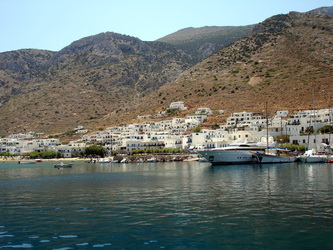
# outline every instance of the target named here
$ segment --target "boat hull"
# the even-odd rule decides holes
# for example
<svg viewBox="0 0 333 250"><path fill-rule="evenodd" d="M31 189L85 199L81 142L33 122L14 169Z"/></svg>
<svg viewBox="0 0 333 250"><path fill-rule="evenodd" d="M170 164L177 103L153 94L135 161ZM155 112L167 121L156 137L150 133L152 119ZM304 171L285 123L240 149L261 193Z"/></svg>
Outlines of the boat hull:
<svg viewBox="0 0 333 250"><path fill-rule="evenodd" d="M272 163L288 163L297 161L295 156L278 156L274 155L264 154L257 153L256 155L257 159L257 163L261 164Z"/></svg>
<svg viewBox="0 0 333 250"><path fill-rule="evenodd" d="M33 161L19 161L18 164L34 164L37 162Z"/></svg>
<svg viewBox="0 0 333 250"><path fill-rule="evenodd" d="M301 162L306 163L323 163L327 161L327 157L314 156L310 156L306 157L302 156L304 157L300 157Z"/></svg>
<svg viewBox="0 0 333 250"><path fill-rule="evenodd" d="M97 163L111 163L111 160L106 159L102 159L102 160L97 161Z"/></svg>
<svg viewBox="0 0 333 250"><path fill-rule="evenodd" d="M73 164L56 164L55 163L54 168L59 168L57 169L64 168L72 168Z"/></svg>
<svg viewBox="0 0 333 250"><path fill-rule="evenodd" d="M324 154L317 154L315 149L309 149L311 150L307 150L304 154L299 157L299 160L304 163L320 163L327 162L328 158L329 158L328 155Z"/></svg>
<svg viewBox="0 0 333 250"><path fill-rule="evenodd" d="M255 163L253 162L257 160L256 159L253 154L249 151L243 150L224 150L218 151L220 150L215 150L213 151L199 151L198 153L213 165L219 165L240 164L248 164Z"/></svg>

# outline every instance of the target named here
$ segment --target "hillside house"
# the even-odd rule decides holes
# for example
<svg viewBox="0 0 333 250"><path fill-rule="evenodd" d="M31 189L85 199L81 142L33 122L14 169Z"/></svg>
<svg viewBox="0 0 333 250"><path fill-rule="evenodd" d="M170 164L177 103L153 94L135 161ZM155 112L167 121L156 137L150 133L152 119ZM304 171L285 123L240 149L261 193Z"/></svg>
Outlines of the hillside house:
<svg viewBox="0 0 333 250"><path fill-rule="evenodd" d="M198 108L195 113L195 114L199 114L212 115L213 113L211 109L209 108Z"/></svg>
<svg viewBox="0 0 333 250"><path fill-rule="evenodd" d="M277 111L277 112L276 116L279 117L285 118L288 117L289 112L284 110L285 111Z"/></svg>
<svg viewBox="0 0 333 250"><path fill-rule="evenodd" d="M203 114L192 114L194 115L190 115L186 116L186 122L190 122L191 120L198 121L200 123L204 122L207 119L207 115ZM193 122L196 123L198 122Z"/></svg>
<svg viewBox="0 0 333 250"><path fill-rule="evenodd" d="M187 110L187 107L184 106L184 102L182 101L178 101L176 102L172 102L169 107L169 109L177 109L181 111L183 111Z"/></svg>

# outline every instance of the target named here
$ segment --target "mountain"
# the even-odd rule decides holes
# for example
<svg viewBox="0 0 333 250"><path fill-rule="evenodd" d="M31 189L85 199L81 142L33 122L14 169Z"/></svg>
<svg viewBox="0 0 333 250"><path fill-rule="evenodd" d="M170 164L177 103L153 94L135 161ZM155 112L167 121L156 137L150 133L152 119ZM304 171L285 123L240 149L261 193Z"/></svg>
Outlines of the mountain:
<svg viewBox="0 0 333 250"><path fill-rule="evenodd" d="M181 72L199 62L203 54L189 53L190 49L183 49L171 43L161 42L144 42L137 38L110 32L106 32L78 40L58 52L34 50L22 50L0 53L0 120L2 125L0 129L0 135L15 132L30 130L39 130L50 132L69 130L79 124L95 124L100 119L111 114L117 117L125 111L132 109L129 103L158 89L165 84L176 79ZM206 37L201 39L203 44L218 38L216 34L212 38ZM216 45L209 53L217 50ZM236 38L226 38L229 41ZM220 36L231 34L226 33Z"/></svg>
<svg viewBox="0 0 333 250"><path fill-rule="evenodd" d="M315 88L316 108L327 107L333 103L331 83L333 67L332 35L333 31L332 17L315 12L307 13L292 12L285 15L274 16L252 27L251 33L219 50L203 60L198 61L204 54L196 55L191 50L192 46L183 44L178 35L174 42L145 42L134 37L108 32L84 38L74 42L60 51L23 50L0 53L0 136L15 132L34 131L43 131L48 133L69 131L78 125L93 129L131 122L137 115L152 114L166 109L172 101L184 101L189 113L200 107L206 106L215 109L223 109L228 114L237 111L263 111L266 101L271 112L283 109L290 111L310 107L312 102L311 89ZM224 121L224 116L211 116L206 124ZM206 43L209 36L203 35L202 46Z"/></svg>
<svg viewBox="0 0 333 250"><path fill-rule="evenodd" d="M333 16L333 7L322 7L320 8L315 9L311 11L309 12L311 12L319 14L323 14Z"/></svg>
<svg viewBox="0 0 333 250"><path fill-rule="evenodd" d="M15 51L3 53L0 53L0 107L8 100L14 95L18 94L22 92L26 82L32 79L39 77L39 72L43 69L43 65L54 55L54 52L49 51L35 50L21 50L19 51Z"/></svg>
<svg viewBox="0 0 333 250"><path fill-rule="evenodd" d="M58 52L27 50L14 51L0 54L1 93L0 97L1 103L0 116L2 125L0 129L0 133L40 129L45 131L65 130L82 123L89 123L111 112L120 112L127 109L127 100L133 100L150 92L169 82L173 81L180 73L194 64L193 59L186 53L168 44L159 42L145 42L133 37L108 32L78 40Z"/></svg>
<svg viewBox="0 0 333 250"><path fill-rule="evenodd" d="M333 18L326 15L320 15L316 13L302 13L292 12L288 14L274 16L255 26L250 35L215 53L213 55L185 71L173 82L165 85L157 91L143 98L142 105L131 113L138 114L150 113L150 110L159 111L166 108L169 103L174 101L183 100L188 108L189 113L200 107L209 107L216 110L224 110L227 115L233 112L248 111L263 112L267 101L270 114L274 114L277 110L287 110L291 111L312 108L312 88L314 88L316 108L327 108L333 104L333 91L332 87L333 71L333 48L332 44L333 24ZM225 121L225 116L214 116L209 118L207 124Z"/></svg>
<svg viewBox="0 0 333 250"><path fill-rule="evenodd" d="M194 28L192 27L183 29L176 32L168 35L157 40L158 41L168 43L173 45L180 49L184 50L199 61L209 56L218 50L229 45L237 40L246 36L252 31L253 25L246 26L209 26L198 28Z"/></svg>

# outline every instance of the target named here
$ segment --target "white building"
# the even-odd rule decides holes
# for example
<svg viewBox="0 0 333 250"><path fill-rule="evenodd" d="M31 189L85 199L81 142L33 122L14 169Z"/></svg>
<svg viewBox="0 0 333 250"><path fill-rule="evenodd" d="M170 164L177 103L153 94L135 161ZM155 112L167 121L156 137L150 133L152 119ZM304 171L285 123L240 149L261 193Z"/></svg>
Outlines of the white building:
<svg viewBox="0 0 333 250"><path fill-rule="evenodd" d="M243 112L234 113L230 116L227 119L227 125L230 127L239 127L248 126L252 123L250 122L252 119L253 113L251 112L247 112L243 111Z"/></svg>
<svg viewBox="0 0 333 250"><path fill-rule="evenodd" d="M183 111L187 110L187 107L184 106L184 102L182 101L178 101L176 102L172 102L169 107L169 109L177 109L181 111Z"/></svg>
<svg viewBox="0 0 333 250"><path fill-rule="evenodd" d="M288 117L289 112L285 110L281 111L277 111L277 112L276 116L279 117L283 117L284 118Z"/></svg>
<svg viewBox="0 0 333 250"><path fill-rule="evenodd" d="M190 115L186 116L186 122L191 122L191 120L194 121L196 121L200 123L204 122L207 118L207 115L203 114L193 114L195 115ZM193 122L195 123L197 122Z"/></svg>
<svg viewBox="0 0 333 250"><path fill-rule="evenodd" d="M53 147L60 145L60 143L59 139L51 138L53 139L29 139L7 138L1 138L0 141L0 153L7 152L13 154L21 154L31 152L36 150L37 149L44 149L46 152L48 148Z"/></svg>
<svg viewBox="0 0 333 250"><path fill-rule="evenodd" d="M322 109L320 110L310 110L300 111L290 117L286 126L287 134L290 135L290 141L292 144L305 145L310 149L316 149L322 152L327 145L333 146L332 142L333 136L329 134L318 134L317 131L320 128L326 125L332 125L332 109Z"/></svg>
<svg viewBox="0 0 333 250"><path fill-rule="evenodd" d="M209 108L198 108L195 113L196 114L204 114L209 115L213 114L212 110Z"/></svg>

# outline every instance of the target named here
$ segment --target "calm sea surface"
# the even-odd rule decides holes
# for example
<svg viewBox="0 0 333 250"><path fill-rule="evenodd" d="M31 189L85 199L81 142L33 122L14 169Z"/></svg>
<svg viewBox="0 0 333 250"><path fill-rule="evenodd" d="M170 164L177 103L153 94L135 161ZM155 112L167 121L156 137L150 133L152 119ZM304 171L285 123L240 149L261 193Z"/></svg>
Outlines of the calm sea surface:
<svg viewBox="0 0 333 250"><path fill-rule="evenodd" d="M192 162L185 162L130 164L90 164L77 161L71 169L54 169L53 163L45 162L35 165L0 162L0 249L15 248L56 249L93 249L97 248L114 249L277 249L333 249L333 164L299 164L212 166L208 163Z"/></svg>

